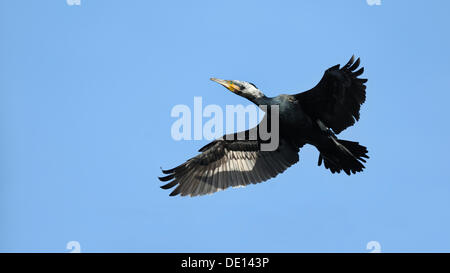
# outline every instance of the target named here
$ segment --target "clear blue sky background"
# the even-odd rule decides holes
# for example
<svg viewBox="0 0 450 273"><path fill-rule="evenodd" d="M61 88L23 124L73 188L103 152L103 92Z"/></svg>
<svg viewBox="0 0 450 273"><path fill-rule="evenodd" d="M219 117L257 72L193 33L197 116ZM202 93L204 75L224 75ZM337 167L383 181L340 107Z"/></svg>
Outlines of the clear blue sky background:
<svg viewBox="0 0 450 273"><path fill-rule="evenodd" d="M339 1L131 1L81 0L81 6L68 6L65 1L3 1L0 7L0 251L66 252L66 242L79 240L82 252L310 252L368 252L365 245L372 240L380 242L383 252L450 251L450 218L449 131L450 70L449 1L382 1L382 6L369 6L365 0ZM170 168L193 156L206 141L174 141L170 135L172 107L177 104L193 105L193 96L202 96L204 104L239 104L248 102L210 81L210 76L251 81L270 96L309 89L320 79L325 69L338 63L344 64L353 53L361 57L368 78L367 101L361 109L361 121L343 133L340 138L356 140L369 147L371 158L364 173L353 176L335 175L316 165L318 153L312 146L301 149L300 163L269 182L195 198L168 197L169 192L159 188L160 167Z"/></svg>

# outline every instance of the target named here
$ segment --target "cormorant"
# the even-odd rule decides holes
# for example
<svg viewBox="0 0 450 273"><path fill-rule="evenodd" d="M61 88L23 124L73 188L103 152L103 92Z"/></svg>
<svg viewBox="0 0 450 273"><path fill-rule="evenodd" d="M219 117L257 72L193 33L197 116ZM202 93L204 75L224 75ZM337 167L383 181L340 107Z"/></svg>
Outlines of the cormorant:
<svg viewBox="0 0 450 273"><path fill-rule="evenodd" d="M252 140L248 138L250 129L245 132L246 139L240 140L235 137L230 140L225 136L210 143L199 150L200 154L188 160L184 163L170 170L161 170L166 176L158 178L164 182L169 182L160 188L167 189L177 186L169 195L194 196L208 194L231 187L245 186L262 182L274 177L283 172L299 160L298 151L305 143L315 146L319 152L318 166L322 164L333 173L344 171L348 175L363 171L365 158L369 158L367 148L356 142L339 139L335 136L356 122L360 117L359 111L366 98L365 85L367 79L357 78L363 73L364 68L357 69L360 63L360 59L354 60L354 55L341 69L339 64L331 67L326 70L322 78L315 87L307 91L292 95L283 94L272 98L266 97L254 84L242 81L210 78L236 94L248 99L260 107L264 105L279 105L279 145L275 151L264 151L259 148L262 142L261 137ZM265 118L271 114L267 111Z"/></svg>

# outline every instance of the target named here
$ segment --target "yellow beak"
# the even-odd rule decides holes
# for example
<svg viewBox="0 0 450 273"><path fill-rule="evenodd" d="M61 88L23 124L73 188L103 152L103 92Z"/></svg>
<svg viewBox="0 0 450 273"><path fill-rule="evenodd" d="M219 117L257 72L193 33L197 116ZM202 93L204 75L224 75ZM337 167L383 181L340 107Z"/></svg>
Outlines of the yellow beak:
<svg viewBox="0 0 450 273"><path fill-rule="evenodd" d="M229 90L235 93L235 92L240 89L235 85L234 85L232 81L219 79L215 78L210 78L210 80L211 80L218 83L222 85Z"/></svg>

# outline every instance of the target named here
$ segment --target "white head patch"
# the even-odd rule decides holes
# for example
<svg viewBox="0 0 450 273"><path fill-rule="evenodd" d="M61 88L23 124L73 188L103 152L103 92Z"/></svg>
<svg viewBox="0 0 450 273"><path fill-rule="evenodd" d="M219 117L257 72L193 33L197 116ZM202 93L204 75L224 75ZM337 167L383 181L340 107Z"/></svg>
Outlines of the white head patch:
<svg viewBox="0 0 450 273"><path fill-rule="evenodd" d="M243 96L254 98L259 98L264 97L264 94L253 84L243 81L234 80L232 81L238 85L238 86L242 86L244 88L239 91L242 95Z"/></svg>

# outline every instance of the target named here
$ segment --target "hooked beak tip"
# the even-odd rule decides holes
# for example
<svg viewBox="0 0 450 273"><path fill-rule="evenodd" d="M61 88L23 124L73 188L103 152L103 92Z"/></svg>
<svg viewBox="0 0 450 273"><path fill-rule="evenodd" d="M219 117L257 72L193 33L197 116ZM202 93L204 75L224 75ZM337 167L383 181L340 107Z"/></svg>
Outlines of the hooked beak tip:
<svg viewBox="0 0 450 273"><path fill-rule="evenodd" d="M210 77L210 80L220 84L228 88L228 84L227 81L220 79L212 77L211 79Z"/></svg>
<svg viewBox="0 0 450 273"><path fill-rule="evenodd" d="M217 78L211 77L210 80L218 83L224 82L223 81Z"/></svg>

